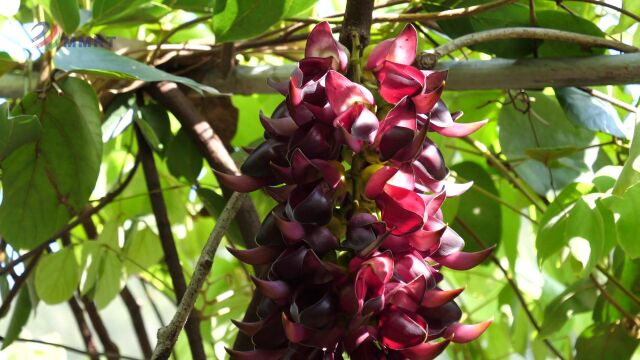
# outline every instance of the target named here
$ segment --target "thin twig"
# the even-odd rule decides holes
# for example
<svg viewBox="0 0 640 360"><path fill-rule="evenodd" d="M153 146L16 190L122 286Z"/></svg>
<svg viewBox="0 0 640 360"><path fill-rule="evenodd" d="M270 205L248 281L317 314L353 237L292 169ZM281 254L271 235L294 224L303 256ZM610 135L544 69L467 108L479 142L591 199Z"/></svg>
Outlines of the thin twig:
<svg viewBox="0 0 640 360"><path fill-rule="evenodd" d="M604 93L597 90L592 89L585 87L578 87L578 89L590 95L610 103L611 104L632 113L636 113L640 112L640 110L632 105L617 99Z"/></svg>
<svg viewBox="0 0 640 360"><path fill-rule="evenodd" d="M156 48L151 54L148 61L149 64L153 64L157 56L157 54L162 45L167 42L170 38L178 32L185 29L197 24L209 20L214 16L211 14L208 15L205 15L191 20L181 24L172 29L160 39Z"/></svg>
<svg viewBox="0 0 640 360"><path fill-rule="evenodd" d="M36 266L40 256L43 253L37 253L34 257L25 268L23 272L18 278L14 280L14 284L9 292L2 300L2 304L0 307L0 318L3 318L8 312L11 307L13 300L18 294L20 290L25 283L30 274Z"/></svg>
<svg viewBox="0 0 640 360"><path fill-rule="evenodd" d="M81 300L84 305L84 308L91 322L96 333L106 352L110 354L107 358L110 359L119 359L120 355L119 350L117 346L112 340L110 335L93 301L85 297L82 297Z"/></svg>
<svg viewBox="0 0 640 360"><path fill-rule="evenodd" d="M437 48L425 52L419 55L418 62L421 66L426 68L433 67L437 59L442 57L462 48L471 46L486 42L498 40L517 39L527 39L548 40L574 43L587 48L597 47L617 50L626 53L632 53L640 51L637 47L613 40L610 40L595 36L581 34L553 29L524 27L510 27L489 30L473 33L459 37Z"/></svg>
<svg viewBox="0 0 640 360"><path fill-rule="evenodd" d="M126 285L125 285L120 293L120 296L130 316L141 351L145 359L149 358L153 352L149 341L149 337L146 330L140 307L136 299Z"/></svg>
<svg viewBox="0 0 640 360"><path fill-rule="evenodd" d="M165 202L161 192L157 192L160 188L160 182L158 172L156 167L153 153L142 133L140 129L136 126L135 130L138 141L138 146L145 178L149 192L149 196L160 238L165 260L172 281L177 303L181 301L186 291L186 284L168 216ZM200 330L199 321L196 316L191 316L185 329L187 336L193 359L202 360L206 359Z"/></svg>
<svg viewBox="0 0 640 360"><path fill-rule="evenodd" d="M172 319L169 324L158 331L158 341L155 349L153 353L152 359L166 359L168 358L181 330L184 326L191 314L197 298L207 277L210 272L213 265L215 254L221 240L242 204L248 195L239 193L234 193L230 198L216 222L215 226L207 241L197 262L190 282L184 294Z"/></svg>
<svg viewBox="0 0 640 360"><path fill-rule="evenodd" d="M92 353L73 347L67 345L54 343L35 339L18 338L14 341L33 343L45 345L55 347L61 348L71 352L83 355L91 356ZM137 358L129 356L106 352L104 353L97 353L98 356L103 356L109 358L115 355L119 356L119 359L130 360L142 360ZM0 336L0 341L4 341L5 337Z"/></svg>
<svg viewBox="0 0 640 360"><path fill-rule="evenodd" d="M541 327L538 323L528 306L523 294L522 293L517 284L511 275L502 265L497 257L493 253L490 256L493 263L498 267L513 290L528 318L535 329L539 332L541 331ZM457 217L456 217L455 221L468 232L475 242L481 247L486 248L484 241L463 221ZM564 357L548 339L543 339L543 341L549 350L553 353L560 359L564 360Z"/></svg>
<svg viewBox="0 0 640 360"><path fill-rule="evenodd" d="M93 340L93 336L84 316L84 313L74 294L68 301L70 307L73 315L76 321L77 326L86 348L87 354L91 360L99 360L98 352L95 344Z"/></svg>
<svg viewBox="0 0 640 360"><path fill-rule="evenodd" d="M611 274L605 268L600 265L596 265L596 267L601 273L607 277L607 279L617 287L625 294L634 302L639 306L640 306L640 297L639 297L631 291L625 287L622 283Z"/></svg>
<svg viewBox="0 0 640 360"><path fill-rule="evenodd" d="M601 294L605 299L610 304L628 320L637 326L640 326L640 318L631 314L618 303L606 290L596 279L591 273L589 276L591 281L598 289Z"/></svg>
<svg viewBox="0 0 640 360"><path fill-rule="evenodd" d="M612 9L621 13L633 19L637 22L640 22L640 16L637 15L625 9L603 1L595 0L550 0L555 2L560 5L562 2L569 1L588 3L605 7Z"/></svg>
<svg viewBox="0 0 640 360"><path fill-rule="evenodd" d="M540 201L537 195L532 193L524 183L507 169L500 159L495 156L486 146L478 141L474 140L469 137L463 137L461 139L475 148L483 154L489 163L493 166L523 194L538 210L543 211L546 209L546 205Z"/></svg>
<svg viewBox="0 0 640 360"><path fill-rule="evenodd" d="M372 23L395 22L408 22L432 20L432 21L453 19L471 15L491 10L503 6L514 3L518 0L497 0L484 4L471 6L464 8L451 9L437 12L414 13L406 14L385 14L373 16ZM284 20L308 23L315 23L325 21L332 23L342 23L343 19L325 18L289 18Z"/></svg>

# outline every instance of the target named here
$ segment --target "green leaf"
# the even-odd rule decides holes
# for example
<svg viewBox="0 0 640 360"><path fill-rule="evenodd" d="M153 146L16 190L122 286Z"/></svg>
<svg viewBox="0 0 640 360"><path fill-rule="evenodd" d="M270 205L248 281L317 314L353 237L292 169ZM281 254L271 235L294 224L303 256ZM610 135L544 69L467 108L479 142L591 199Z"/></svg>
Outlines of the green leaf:
<svg viewBox="0 0 640 360"><path fill-rule="evenodd" d="M536 247L538 254L539 263L541 264L548 258L560 250L567 244L570 239L566 237L569 224L569 216L574 203L580 199L585 194L589 193L594 186L589 184L576 183L571 185L564 189L550 205L545 212L541 220L539 230L536 239Z"/></svg>
<svg viewBox="0 0 640 360"><path fill-rule="evenodd" d="M640 182L640 122L638 122L635 127L628 158L624 164L619 177L612 191L614 195L622 196L628 188L637 183Z"/></svg>
<svg viewBox="0 0 640 360"><path fill-rule="evenodd" d="M136 108L134 111L134 120L138 126L143 136L148 144L154 151L158 152L162 151L162 147L159 139L153 128L151 126L141 115L140 111Z"/></svg>
<svg viewBox="0 0 640 360"><path fill-rule="evenodd" d="M592 325L581 333L577 340L575 345L576 353L575 360L630 359L632 355L639 344L639 340L634 338L625 330L623 325L610 325L605 324L601 325Z"/></svg>
<svg viewBox="0 0 640 360"><path fill-rule="evenodd" d="M563 10L543 10L541 11L536 11L537 25L540 27L560 30L599 37L604 37L605 33L600 30L598 26L591 21L567 12ZM544 40L537 50L540 57L567 57L582 56L599 55L604 54L605 48L587 48L574 44L563 42Z"/></svg>
<svg viewBox="0 0 640 360"><path fill-rule="evenodd" d="M94 0L92 7L92 14L93 20L97 23L102 23L115 17L120 17L137 8L146 2L146 0Z"/></svg>
<svg viewBox="0 0 640 360"><path fill-rule="evenodd" d="M41 135L42 128L36 115L23 115L13 117L9 115L9 110L8 103L0 104L0 162L13 151L21 146L38 140Z"/></svg>
<svg viewBox="0 0 640 360"><path fill-rule="evenodd" d="M474 231L487 246L497 244L501 238L502 226L502 219L500 205L494 200L486 196L483 192L487 192L498 198L499 194L497 189L490 175L479 165L473 162L468 161L454 165L451 169L467 181L473 180L474 186L461 196L456 218ZM466 240L465 251L477 251L484 248L474 241L472 235L455 221L451 224L453 229L461 235ZM478 186L481 190L477 189Z"/></svg>
<svg viewBox="0 0 640 360"><path fill-rule="evenodd" d="M211 87L203 85L191 79L171 74L147 65L125 56L121 56L101 47L85 47L81 48L71 47L63 47L56 54L54 58L54 65L60 70L94 74L102 76L118 78L130 80L138 80L149 82L169 81L179 83L189 87L201 94L205 92L212 94L218 94L218 91Z"/></svg>
<svg viewBox="0 0 640 360"><path fill-rule="evenodd" d="M281 95L267 94L256 94L248 96L242 96L236 95L231 97L233 105L238 109L238 128L242 131L237 131L232 141L232 145L238 147L245 146L249 146L254 142L262 138L264 130L260 123L258 115L261 109L266 114L272 114L278 105L283 100Z"/></svg>
<svg viewBox="0 0 640 360"><path fill-rule="evenodd" d="M34 144L28 144L17 149L2 162L3 200L0 206L0 233L6 241L15 248L32 248L47 240L66 224L69 219L84 208L96 182L100 167L102 151L102 144L100 130L100 114L97 97L89 84L77 78L67 78L57 83L62 93L60 94L53 88L43 97L35 93L28 94L16 108L24 115L38 115L42 125L42 137Z"/></svg>
<svg viewBox="0 0 640 360"><path fill-rule="evenodd" d="M541 325L541 329L538 336L544 338L548 338L561 329L572 315L583 312L590 311L593 307L595 300L594 286L589 280L582 280L571 285L564 291L551 301L544 309L544 319Z"/></svg>
<svg viewBox="0 0 640 360"><path fill-rule="evenodd" d="M158 235L154 232L149 227L139 228L139 223L133 225L133 228L128 232L123 251L125 259L125 266L128 274L135 274L140 272L144 269L147 269L161 260L163 256L162 247Z"/></svg>
<svg viewBox="0 0 640 360"><path fill-rule="evenodd" d="M89 289L83 289L83 294L88 294L94 301L98 309L103 309L118 295L125 283L124 274L124 268L122 263L117 254L112 251L102 248L97 259L96 257L87 271L87 277L91 277L95 278L93 286Z"/></svg>
<svg viewBox="0 0 640 360"><path fill-rule="evenodd" d="M556 97L566 114L568 119L575 124L590 130L598 131L618 137L626 139L627 137L625 133L624 126L618 114L611 104L596 98L576 88L569 87L567 88L554 88Z"/></svg>
<svg viewBox="0 0 640 360"><path fill-rule="evenodd" d="M243 0L217 0L215 6L216 6L215 13L213 20L213 29L216 36L216 43L240 40L254 37L261 34L284 17L296 15L310 8L316 2L309 0L279 0L265 1Z"/></svg>
<svg viewBox="0 0 640 360"><path fill-rule="evenodd" d="M580 151L581 150L573 146L559 146L561 147L545 148L532 148L524 150L526 155L530 158L536 160L545 164L549 164L556 160L561 158L570 156Z"/></svg>
<svg viewBox="0 0 640 360"><path fill-rule="evenodd" d="M622 32L626 30L637 22L632 18L623 14L620 14L620 20L618 24L610 31L613 33L618 33ZM633 0L623 0L622 3L622 8L634 14L640 14L640 2Z"/></svg>
<svg viewBox="0 0 640 360"><path fill-rule="evenodd" d="M160 106L155 104L151 104L140 107L140 113L141 117L149 126L153 131L158 140L160 147L162 150L161 154L163 154L167 147L173 136L171 131L170 120L166 110Z"/></svg>
<svg viewBox="0 0 640 360"><path fill-rule="evenodd" d="M41 300L48 304L57 304L66 301L71 297L78 286L80 280L81 270L72 248L64 248L57 252L44 255L39 262L36 269L35 280L35 285L37 293Z"/></svg>
<svg viewBox="0 0 640 360"><path fill-rule="evenodd" d="M29 291L27 287L23 287L20 291L16 303L15 302L13 313L2 342L2 346L0 350L3 350L13 343L19 336L21 331L28 321L32 308L31 301L29 295Z"/></svg>
<svg viewBox="0 0 640 360"><path fill-rule="evenodd" d="M552 98L540 92L527 92L534 101L531 103L530 114L524 114L511 105L503 106L498 116L499 138L503 152L509 160L520 160L526 156L526 150L535 148L550 149L565 147L585 148L590 145L595 133L585 129L577 128L569 122L558 103ZM513 164L517 174L538 193L544 195L554 187L559 190L571 183L577 178L591 172L591 167L598 149L592 148L560 159L555 163L553 168L549 169L541 162L534 160L527 160Z"/></svg>
<svg viewBox="0 0 640 360"><path fill-rule="evenodd" d="M0 76L12 70L17 67L19 63L12 59L10 55L6 52L2 51L0 51Z"/></svg>
<svg viewBox="0 0 640 360"><path fill-rule="evenodd" d="M184 130L181 129L172 140L167 147L166 156L167 166L172 175L178 178L182 177L186 178L190 183L197 183L197 178L203 166L203 157L198 147L191 139Z"/></svg>
<svg viewBox="0 0 640 360"><path fill-rule="evenodd" d="M80 14L77 0L42 0L41 2L45 8L62 28L66 34L71 34L76 30L80 23Z"/></svg>
<svg viewBox="0 0 640 360"><path fill-rule="evenodd" d="M640 258L640 241L638 241L638 219L640 219L640 184L635 184L626 190L622 197L614 196L604 200L604 204L615 214L617 218L616 223L617 237L619 245L623 248L629 257L633 259Z"/></svg>

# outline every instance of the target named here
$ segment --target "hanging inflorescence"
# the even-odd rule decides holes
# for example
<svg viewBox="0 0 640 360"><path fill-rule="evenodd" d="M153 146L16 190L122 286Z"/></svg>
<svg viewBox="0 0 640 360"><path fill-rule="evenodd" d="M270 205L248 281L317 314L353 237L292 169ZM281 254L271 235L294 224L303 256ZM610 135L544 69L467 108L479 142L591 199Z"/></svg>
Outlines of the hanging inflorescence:
<svg viewBox="0 0 640 360"><path fill-rule="evenodd" d="M266 140L254 150L243 164L241 176L218 174L221 183L237 191L248 192L262 188L279 203L265 219L256 240L260 247L248 250L229 250L242 261L254 265L268 265L268 273L253 280L264 298L258 309L259 322L237 324L241 331L252 337L256 350L247 352L228 351L234 359L341 359L344 351L353 359L430 359L440 354L450 342L462 343L472 341L483 333L489 322L473 325L460 324L461 310L453 300L463 289L443 290L437 285L442 281L441 266L459 270L470 269L483 261L493 249L472 253L461 252L465 242L443 222L441 206L447 197L461 195L470 185L446 181L449 173L439 149L426 135L431 131L450 137L467 136L485 123L455 123L461 113L450 113L440 98L447 74L443 71L422 71L412 66L416 56L417 36L413 26L407 26L397 38L383 41L372 50L365 67L377 79L378 107L373 93L361 84L351 81L343 75L349 63L349 52L334 39L328 23L320 23L310 34L303 59L299 62L288 83L271 85L287 97L269 118L260 114Z"/></svg>

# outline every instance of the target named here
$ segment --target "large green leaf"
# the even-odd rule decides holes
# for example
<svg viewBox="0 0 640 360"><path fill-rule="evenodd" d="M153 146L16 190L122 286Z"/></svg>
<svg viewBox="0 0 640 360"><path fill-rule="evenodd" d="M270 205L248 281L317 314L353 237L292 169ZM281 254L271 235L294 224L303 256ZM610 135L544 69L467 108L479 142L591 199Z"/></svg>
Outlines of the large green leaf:
<svg viewBox="0 0 640 360"><path fill-rule="evenodd" d="M537 25L540 27L560 30L599 37L604 37L605 33L600 30L598 26L591 21L569 13L563 10L543 10L541 11L536 11ZM544 40L537 50L539 56L544 57L561 57L586 56L604 54L605 48L586 48L578 45L565 42L552 41Z"/></svg>
<svg viewBox="0 0 640 360"><path fill-rule="evenodd" d="M100 167L102 148L100 128L100 114L97 97L89 84L77 78L67 78L57 83L61 93L53 88L43 97L35 93L28 94L16 108L15 112L24 115L37 115L42 123L42 136L36 143L23 146L17 149L2 162L3 178L3 201L0 207L0 233L6 241L15 248L31 248L47 240L66 224L69 219L84 208L96 182Z"/></svg>
<svg viewBox="0 0 640 360"><path fill-rule="evenodd" d="M41 135L42 128L36 115L23 115L13 117L9 115L9 110L8 103L0 104L0 162L14 150L21 146L38 140Z"/></svg>
<svg viewBox="0 0 640 360"><path fill-rule="evenodd" d="M3 51L0 51L0 76L12 70L18 66L19 64L17 61L13 60L9 54Z"/></svg>
<svg viewBox="0 0 640 360"><path fill-rule="evenodd" d="M479 165L473 162L468 161L457 164L451 168L458 175L468 181L472 179L474 183L473 187L460 197L460 202L457 213L457 219L473 230L486 246L497 244L501 240L502 223L500 204L483 193L487 192L497 198L499 197L498 191L490 175ZM465 251L477 251L484 248L477 244L465 228L454 221L452 225L453 229L461 235L466 240Z"/></svg>
<svg viewBox="0 0 640 360"><path fill-rule="evenodd" d="M43 5L61 27L66 34L71 34L76 30L80 23L80 14L77 0L40 0Z"/></svg>
<svg viewBox="0 0 640 360"><path fill-rule="evenodd" d="M636 21L632 18L623 14L620 14L620 21L611 31L615 33L623 32L636 23ZM640 14L640 2L636 0L622 0L622 8L636 15Z"/></svg>
<svg viewBox="0 0 640 360"><path fill-rule="evenodd" d="M568 244L569 238L567 238L567 231L570 221L570 214L575 202L579 200L585 194L591 191L593 187L592 185L577 183L571 185L564 189L550 205L545 212L541 220L539 229L536 240L536 247L538 254L539 263L543 262Z"/></svg>
<svg viewBox="0 0 640 360"><path fill-rule="evenodd" d="M92 16L95 23L101 23L121 17L137 9L147 1L145 0L94 0L92 7Z"/></svg>
<svg viewBox="0 0 640 360"><path fill-rule="evenodd" d="M148 82L171 81L185 85L200 93L206 92L212 94L218 94L217 90L211 87L203 85L191 79L171 74L147 65L125 56L121 56L101 47L63 47L55 54L54 63L57 68L66 71L97 74L96 75L126 79L131 80L139 80Z"/></svg>
<svg viewBox="0 0 640 360"><path fill-rule="evenodd" d="M83 287L82 292L93 299L98 309L106 307L118 294L124 285L124 268L122 263L117 254L101 245L94 253L96 256L92 258L86 275L87 279Z"/></svg>
<svg viewBox="0 0 640 360"><path fill-rule="evenodd" d="M182 177L186 178L190 183L197 183L197 178L203 166L203 157L197 145L192 140L185 131L181 129L171 141L168 145L166 154L167 160L167 166L172 175L178 178Z"/></svg>
<svg viewBox="0 0 640 360"><path fill-rule="evenodd" d="M575 360L591 360L614 359L631 359L634 352L640 342L639 340L632 337L625 329L623 325L612 325L605 324L601 325L593 325L582 332L575 343L576 353Z"/></svg>
<svg viewBox="0 0 640 360"><path fill-rule="evenodd" d="M627 138L622 122L617 112L609 102L605 102L590 95L576 88L570 87L566 88L554 88L556 97L566 114L568 119L577 125L593 131L600 131L621 138Z"/></svg>
<svg viewBox="0 0 640 360"><path fill-rule="evenodd" d="M21 331L28 321L32 308L31 300L30 299L28 287L23 287L20 291L14 308L12 316L2 342L1 350L5 349L19 337Z"/></svg>
<svg viewBox="0 0 640 360"><path fill-rule="evenodd" d="M128 274L135 274L147 269L158 262L162 258L163 254L162 248L159 237L152 229L146 226L143 228L139 228L139 224L134 224L133 228L128 232L123 251L125 267Z"/></svg>
<svg viewBox="0 0 640 360"><path fill-rule="evenodd" d="M627 189L621 197L615 195L605 200L605 204L616 216L616 226L618 243L625 251L629 257L635 259L640 257L640 241L638 241L638 221L640 218L640 183L634 185Z"/></svg>
<svg viewBox="0 0 640 360"><path fill-rule="evenodd" d="M46 304L55 304L63 302L67 300L71 297L78 286L80 279L81 271L80 266L75 256L73 248L64 248L57 252L44 255L37 265L35 277L35 287L38 295Z"/></svg>
<svg viewBox="0 0 640 360"><path fill-rule="evenodd" d="M301 12L309 9L316 2L311 0L279 0L265 1L243 0L217 0L213 22L213 29L216 36L216 42L235 41L254 37L261 34L279 21L283 17L296 15Z"/></svg>
<svg viewBox="0 0 640 360"><path fill-rule="evenodd" d="M533 100L530 111L531 122L528 114L523 113L511 105L503 106L498 119L500 144L504 153L509 160L520 160L527 157L527 151L537 148L548 149L567 147L584 148L589 145L594 137L594 133L588 130L575 127L566 117L558 103L552 98L540 92L528 92ZM561 158L554 162L553 167L549 169L543 163L536 160L527 160L513 164L516 173L539 194L545 194L552 189L552 183L557 191L571 183L580 176L591 173L591 167L596 156L586 156L596 153L598 149L593 148Z"/></svg>
<svg viewBox="0 0 640 360"><path fill-rule="evenodd" d="M545 338L551 336L563 327L569 319L569 315L571 315L591 310L595 301L594 285L589 280L583 280L573 284L560 294L547 305L544 310L544 316L539 336Z"/></svg>
<svg viewBox="0 0 640 360"><path fill-rule="evenodd" d="M615 195L622 196L627 189L640 181L640 122L638 122L635 127L628 158L623 167L619 177L614 186L612 193Z"/></svg>

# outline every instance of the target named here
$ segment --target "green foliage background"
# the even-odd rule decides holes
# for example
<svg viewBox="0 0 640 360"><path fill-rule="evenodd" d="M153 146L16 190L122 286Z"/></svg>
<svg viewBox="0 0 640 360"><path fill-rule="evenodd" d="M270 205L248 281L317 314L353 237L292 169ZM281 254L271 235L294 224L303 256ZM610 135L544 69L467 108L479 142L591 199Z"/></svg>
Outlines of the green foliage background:
<svg viewBox="0 0 640 360"><path fill-rule="evenodd" d="M19 0L14 13L0 16L2 30L41 21L56 22L67 35L115 37L116 52L96 47L48 49L43 57L25 58L13 51L0 51L0 90L11 75L27 79L48 66L56 69L44 83L44 91L35 91L27 84L22 96L7 99L0 107L0 251L0 264L4 269L22 255L51 241L49 250L0 275L0 291L6 311L1 314L2 358L63 358L65 351L31 343L38 318L53 319L71 297L83 295L105 314L123 310L117 299L125 284L133 289L143 309L149 334L171 317L174 296L142 172L138 170L123 191L92 217L98 236L94 240L82 226L60 233L74 217L118 187L134 168L137 149L133 123L139 127L154 154L183 271L188 280L202 248L226 200L199 149L173 115L149 98L135 99L141 82L174 81L187 87L200 104L219 92L184 70L214 63L206 72L223 67L222 43L239 44L234 61L246 65L286 65L301 57L303 42L284 42L277 46L258 46L260 40L276 39L299 18L343 12L345 1L163 0ZM487 126L467 139L432 138L439 144L457 182L475 181L469 193L445 203L445 220L466 239L470 252L496 243L496 259L467 272L446 271L446 288L467 288L459 302L470 323L493 318L494 323L478 342L448 347L445 357L456 359L554 359L549 343L567 359L640 359L640 243L637 230L640 213L640 131L635 131L637 115L573 87L530 90L445 91L444 99L452 111L464 110L462 121L490 120ZM231 346L237 332L229 319L241 319L253 291L247 270L221 246L207 283L196 304L207 352L212 358L224 358L224 346ZM534 0L535 16L539 27L617 39L640 46L640 24L612 9L581 1ZM262 137L258 112L271 113L283 98L275 94L230 95L230 99L203 111L220 131L238 164L246 156L241 147L253 147ZM483 13L437 23L439 31L426 28L419 41L422 51L463 35L496 28L531 25L530 1L524 0ZM450 54L457 60L469 59L594 56L612 52L550 41L506 40L485 43ZM378 10L375 14L447 10L486 3L480 0L429 0L407 2ZM634 107L640 94L638 87L612 85L593 88ZM139 358L140 350L133 344L133 328L124 326L110 328L123 354ZM403 23L379 23L372 28L372 45L397 33ZM81 344L75 324L69 319L52 342ZM251 196L262 219L274 206L267 196L259 193ZM242 247L240 231L235 224L225 237L224 245ZM185 43L190 56L147 48L159 44L167 48ZM174 354L179 360L191 356L186 340L181 336ZM640 15L640 1L623 0L622 8ZM114 89L122 91L105 102L105 95ZM160 315L150 311L159 302ZM310 27L299 26L300 34ZM180 26L195 19L191 26Z"/></svg>

